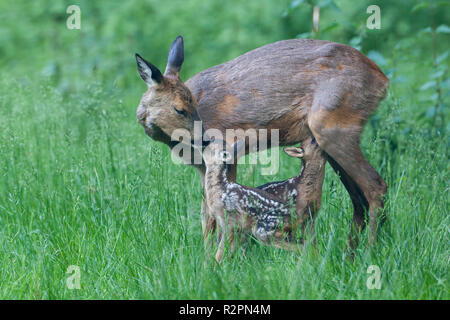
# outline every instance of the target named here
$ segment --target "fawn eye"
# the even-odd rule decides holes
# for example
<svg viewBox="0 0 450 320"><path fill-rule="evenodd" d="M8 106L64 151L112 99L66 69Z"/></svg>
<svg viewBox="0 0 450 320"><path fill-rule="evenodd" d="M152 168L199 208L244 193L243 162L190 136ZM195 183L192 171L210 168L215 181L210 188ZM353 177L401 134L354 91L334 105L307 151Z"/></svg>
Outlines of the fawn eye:
<svg viewBox="0 0 450 320"><path fill-rule="evenodd" d="M177 108L173 106L173 108L177 113L177 114L185 116L186 115L186 111L185 110L181 110L181 111L177 109Z"/></svg>
<svg viewBox="0 0 450 320"><path fill-rule="evenodd" d="M223 161L227 161L231 160L231 154L229 152L225 151L224 150L221 154L221 157Z"/></svg>

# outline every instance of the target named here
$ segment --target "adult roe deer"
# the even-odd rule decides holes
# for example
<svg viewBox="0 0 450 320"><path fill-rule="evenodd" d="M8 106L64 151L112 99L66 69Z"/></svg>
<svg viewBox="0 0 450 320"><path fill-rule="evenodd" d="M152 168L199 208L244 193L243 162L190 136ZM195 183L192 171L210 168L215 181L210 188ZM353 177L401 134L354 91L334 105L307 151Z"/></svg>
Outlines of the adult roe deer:
<svg viewBox="0 0 450 320"><path fill-rule="evenodd" d="M389 81L377 65L357 50L347 45L320 40L298 39L279 41L253 50L225 63L207 69L195 75L184 83L180 80L179 74L184 58L183 38L179 36L173 41L168 57L168 61L164 75L153 65L136 54L139 73L148 86L137 110L137 118L149 136L172 147L179 142L171 141L171 134L179 127L193 132L194 121L201 119L205 129L215 128L225 133L225 129L268 129L270 138L270 129L279 129L279 145L291 145L313 136L326 154L327 160L337 173L348 192L354 207L353 224L349 237L350 247L355 249L358 239L357 234L365 228L365 211L369 211L370 243L375 241L377 230L377 221L383 207L383 197L386 192L386 183L364 157L360 147L360 135L367 120L387 93ZM214 227L213 220L208 215L202 202L202 228L205 239ZM229 169L229 178L234 181L236 176L236 166ZM203 184L205 169L204 165L198 165ZM302 204L297 203L297 214L305 214Z"/></svg>

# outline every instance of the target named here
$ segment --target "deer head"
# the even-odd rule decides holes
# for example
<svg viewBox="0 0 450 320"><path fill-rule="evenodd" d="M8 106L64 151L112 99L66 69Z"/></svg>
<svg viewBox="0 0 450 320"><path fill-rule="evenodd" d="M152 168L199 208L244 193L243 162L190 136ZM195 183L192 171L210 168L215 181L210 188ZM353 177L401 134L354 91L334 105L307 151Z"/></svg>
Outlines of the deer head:
<svg viewBox="0 0 450 320"><path fill-rule="evenodd" d="M197 111L197 102L191 92L180 79L179 75L184 58L184 51L183 38L179 35L172 44L168 57L168 61L164 75L162 75L158 68L144 59L138 53L136 56L138 71L141 77L148 86L148 90L144 93L137 110L137 117L138 121L144 128L146 133L155 140L170 144L172 134L175 129L185 129L192 133L195 120L200 120Z"/></svg>

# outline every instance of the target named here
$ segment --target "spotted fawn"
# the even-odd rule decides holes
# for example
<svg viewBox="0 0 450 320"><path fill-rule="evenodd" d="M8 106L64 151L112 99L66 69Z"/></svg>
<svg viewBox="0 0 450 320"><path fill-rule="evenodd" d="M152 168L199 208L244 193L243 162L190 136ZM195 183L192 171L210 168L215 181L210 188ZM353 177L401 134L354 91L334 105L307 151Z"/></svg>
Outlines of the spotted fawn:
<svg viewBox="0 0 450 320"><path fill-rule="evenodd" d="M291 213L294 204L298 202L302 195L299 196L298 190L302 190L302 185L313 186L316 182L316 177L324 175L319 172L324 170L325 158L316 155L321 152L317 144L309 143L305 149L297 148L285 148L284 150L288 155L303 159L304 164L300 174L288 180L266 184L257 188L245 186L229 180L227 176L228 164L232 156L226 143L220 140L215 140L202 152L206 165L205 185L206 201L210 213L216 221L218 248L215 258L218 263L222 260L225 248L225 244L228 238L231 249L234 248L236 233L251 234L265 244L269 244L283 249L298 250L300 244L289 241L286 235L293 230L293 225L297 225L297 218L293 224ZM323 181L319 178L321 187ZM313 165L309 165L310 159ZM320 162L319 166L314 162Z"/></svg>
<svg viewBox="0 0 450 320"><path fill-rule="evenodd" d="M290 231L300 226L304 234L306 222L310 222L311 230L314 234L314 218L316 214L320 209L321 204L322 188L325 172L326 158L314 138L308 138L302 142L302 148L284 148L284 152L292 157L299 158L302 160L300 173L292 178L281 181L268 183L257 187L257 188L277 197L282 201L295 205L296 211L296 219L287 226L285 231Z"/></svg>

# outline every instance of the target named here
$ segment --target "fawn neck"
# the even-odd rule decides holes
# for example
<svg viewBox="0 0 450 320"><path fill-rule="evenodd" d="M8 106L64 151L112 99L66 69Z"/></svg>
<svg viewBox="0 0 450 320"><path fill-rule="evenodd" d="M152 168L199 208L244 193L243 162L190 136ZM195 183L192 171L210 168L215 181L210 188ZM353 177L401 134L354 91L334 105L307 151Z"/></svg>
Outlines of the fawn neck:
<svg viewBox="0 0 450 320"><path fill-rule="evenodd" d="M228 165L226 164L215 164L211 165L207 165L206 174L206 181L208 185L208 187L221 187L229 183L230 182L228 176Z"/></svg>
<svg viewBox="0 0 450 320"><path fill-rule="evenodd" d="M310 160L302 160L303 164L302 165L301 173L297 177L297 190L299 195L300 193L305 200L310 199L314 199L317 197L316 193L321 191L325 170L325 165L326 159L323 157Z"/></svg>

